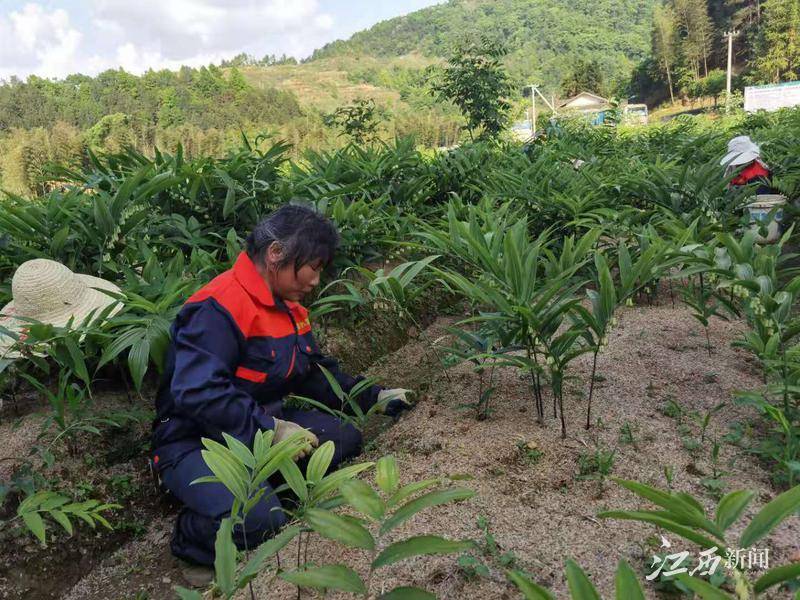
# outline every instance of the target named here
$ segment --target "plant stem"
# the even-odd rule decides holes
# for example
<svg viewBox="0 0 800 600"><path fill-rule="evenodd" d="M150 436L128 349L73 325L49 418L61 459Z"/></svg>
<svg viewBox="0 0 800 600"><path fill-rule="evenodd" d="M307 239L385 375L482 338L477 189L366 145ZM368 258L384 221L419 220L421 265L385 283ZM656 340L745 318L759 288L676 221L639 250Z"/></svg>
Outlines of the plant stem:
<svg viewBox="0 0 800 600"><path fill-rule="evenodd" d="M591 420L591 412L593 393L594 384L596 371L597 359L600 347L597 345L593 354L593 360L590 381L590 388L589 393L587 410L586 429L590 429L591 425L590 418Z"/></svg>
<svg viewBox="0 0 800 600"><path fill-rule="evenodd" d="M563 401L563 391L562 386L561 373L552 372L551 375L553 384L554 398L554 407L557 398L559 408L562 432L561 438L566 439L566 428Z"/></svg>
<svg viewBox="0 0 800 600"><path fill-rule="evenodd" d="M492 359L492 366L490 370L489 385L490 390L493 385L493 381L496 364L496 359ZM489 393L484 404L484 419L488 418L489 410L489 405L491 398L491 393Z"/></svg>
<svg viewBox="0 0 800 600"><path fill-rule="evenodd" d="M483 410L483 405L482 407L483 399L484 373L483 368L480 368L479 375L479 389L478 400L476 404L476 416L478 420L482 420Z"/></svg>
<svg viewBox="0 0 800 600"><path fill-rule="evenodd" d="M247 533L245 525L246 515L247 514L243 514L242 517L241 527L242 527L243 540L245 549L245 561L249 560L250 556L247 540ZM248 584L251 600L256 600L252 583L252 579Z"/></svg>
<svg viewBox="0 0 800 600"><path fill-rule="evenodd" d="M540 425L543 425L543 404L537 375L535 375L533 368L529 368L529 372L533 389L537 416L537 420ZM528 364L531 365L531 350L532 342L529 337L528 347L526 349ZM535 347L533 350L534 361L537 365L538 363L535 357Z"/></svg>
<svg viewBox="0 0 800 600"><path fill-rule="evenodd" d="M302 537L303 533L302 530L298 536L297 555L297 564L296 566L299 571L301 562L301 555ZM297 590L297 600L300 600L301 594L300 588L298 585Z"/></svg>
<svg viewBox="0 0 800 600"><path fill-rule="evenodd" d="M365 588L366 588L364 596L365 599L368 599L369 597L373 575L374 570L372 566L377 554L377 547L371 551L370 562L370 567Z"/></svg>

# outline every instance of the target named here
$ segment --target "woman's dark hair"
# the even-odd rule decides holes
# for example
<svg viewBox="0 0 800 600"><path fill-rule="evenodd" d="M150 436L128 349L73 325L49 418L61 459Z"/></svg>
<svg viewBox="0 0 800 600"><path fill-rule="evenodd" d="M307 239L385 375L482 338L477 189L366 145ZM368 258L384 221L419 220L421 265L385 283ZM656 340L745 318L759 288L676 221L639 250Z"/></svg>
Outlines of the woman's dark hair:
<svg viewBox="0 0 800 600"><path fill-rule="evenodd" d="M267 249L274 242L278 242L283 249L283 257L277 267L282 268L292 263L296 272L304 265L320 261L324 267L331 263L339 243L339 234L331 221L311 208L298 205L284 205L259 222L249 235L246 242L248 255L252 261L264 261Z"/></svg>

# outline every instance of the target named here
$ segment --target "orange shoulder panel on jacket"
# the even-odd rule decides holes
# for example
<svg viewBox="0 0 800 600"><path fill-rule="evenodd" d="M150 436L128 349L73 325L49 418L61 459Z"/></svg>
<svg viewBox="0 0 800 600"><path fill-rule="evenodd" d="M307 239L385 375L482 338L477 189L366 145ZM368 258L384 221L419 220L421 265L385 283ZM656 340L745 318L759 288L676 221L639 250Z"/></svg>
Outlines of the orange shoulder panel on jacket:
<svg viewBox="0 0 800 600"><path fill-rule="evenodd" d="M287 304L292 313L298 328L298 333L303 334L308 333L311 329L309 316L309 312L305 307L300 304L295 302L287 303Z"/></svg>
<svg viewBox="0 0 800 600"><path fill-rule="evenodd" d="M212 298L230 313L245 338L251 335L250 331L257 316L258 309L254 301L234 276L230 270L221 274L200 289L187 300L187 304L199 302Z"/></svg>

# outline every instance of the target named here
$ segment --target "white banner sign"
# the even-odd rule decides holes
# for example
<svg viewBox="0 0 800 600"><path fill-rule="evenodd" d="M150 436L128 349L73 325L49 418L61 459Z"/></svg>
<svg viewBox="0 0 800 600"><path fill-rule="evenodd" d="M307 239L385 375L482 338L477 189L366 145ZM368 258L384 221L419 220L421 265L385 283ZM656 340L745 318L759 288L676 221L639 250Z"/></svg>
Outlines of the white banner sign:
<svg viewBox="0 0 800 600"><path fill-rule="evenodd" d="M780 84L745 87L744 96L744 109L748 112L753 112L759 110L771 111L786 107L791 107L800 105L800 81L794 81Z"/></svg>

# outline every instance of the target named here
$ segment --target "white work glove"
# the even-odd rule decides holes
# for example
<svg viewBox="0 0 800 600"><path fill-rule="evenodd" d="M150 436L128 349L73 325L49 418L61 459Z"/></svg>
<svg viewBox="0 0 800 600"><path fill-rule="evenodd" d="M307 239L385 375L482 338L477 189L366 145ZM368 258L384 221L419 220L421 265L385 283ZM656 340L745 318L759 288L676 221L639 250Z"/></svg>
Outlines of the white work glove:
<svg viewBox="0 0 800 600"><path fill-rule="evenodd" d="M378 394L377 403L381 408L378 409L382 414L393 417L397 417L402 411L410 409L412 406L411 402L407 399L407 394L411 394L413 391L403 388L381 390Z"/></svg>
<svg viewBox="0 0 800 600"><path fill-rule="evenodd" d="M310 454L313 448L319 447L319 441L316 435L310 431L293 422L283 420L274 418L275 423L274 432L273 443L277 443L290 437L297 432L301 432L309 444L299 451L293 460L298 460Z"/></svg>

